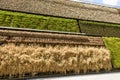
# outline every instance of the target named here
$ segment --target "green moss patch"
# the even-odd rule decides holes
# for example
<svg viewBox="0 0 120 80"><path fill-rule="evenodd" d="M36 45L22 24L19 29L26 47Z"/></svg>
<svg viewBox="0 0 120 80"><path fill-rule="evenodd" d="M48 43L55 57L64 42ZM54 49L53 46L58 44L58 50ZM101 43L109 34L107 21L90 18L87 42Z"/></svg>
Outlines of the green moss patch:
<svg viewBox="0 0 120 80"><path fill-rule="evenodd" d="M6 11L0 10L0 26L6 26L25 28L39 29L46 30L50 30L63 31L76 32L80 31L78 29L77 22L76 20L70 19L58 18L45 16L37 15L23 13L15 12Z"/></svg>
<svg viewBox="0 0 120 80"><path fill-rule="evenodd" d="M106 46L111 52L112 61L114 69L115 68L120 68L120 38L105 38L107 37L103 38L104 42Z"/></svg>
<svg viewBox="0 0 120 80"><path fill-rule="evenodd" d="M119 33L120 35L120 24L104 23L100 22L96 22L90 21L81 20L79 21L81 25L81 29L83 33L87 33L89 35L100 35L106 37L106 36L111 37L120 37Z"/></svg>
<svg viewBox="0 0 120 80"><path fill-rule="evenodd" d="M47 16L38 15L30 14L23 13L17 12L6 11L0 10L0 26L8 26L12 27L25 28L30 28L34 29L47 30L64 31L71 32L79 32L79 29L77 24L77 20L71 19L60 18ZM81 28L81 30L82 32L87 34L88 35L98 35L106 37L106 36L109 37L120 37L120 24L105 23L101 22L96 22L84 20L79 20Z"/></svg>

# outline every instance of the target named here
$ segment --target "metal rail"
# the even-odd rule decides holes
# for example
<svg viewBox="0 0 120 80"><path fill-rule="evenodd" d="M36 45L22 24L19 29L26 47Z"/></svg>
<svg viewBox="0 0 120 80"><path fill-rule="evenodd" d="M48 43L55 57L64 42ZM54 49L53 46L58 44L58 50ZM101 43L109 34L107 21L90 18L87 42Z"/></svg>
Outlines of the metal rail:
<svg viewBox="0 0 120 80"><path fill-rule="evenodd" d="M34 29L24 28L20 28L8 27L0 26L0 30L11 30L18 31L22 31L35 32L39 32L46 33L50 33L63 34L76 35L87 35L84 33L70 32L58 31L46 30L42 30Z"/></svg>
<svg viewBox="0 0 120 80"><path fill-rule="evenodd" d="M38 32L47 33L60 34L66 34L71 35L75 35L88 36L99 37L103 37L100 35L91 35L84 33L80 32L82 33L78 32L70 32L60 31L46 30L40 30L36 29L24 28L20 28L12 27L0 26L0 30L8 30L19 31L23 31L32 32L36 32L40 33Z"/></svg>

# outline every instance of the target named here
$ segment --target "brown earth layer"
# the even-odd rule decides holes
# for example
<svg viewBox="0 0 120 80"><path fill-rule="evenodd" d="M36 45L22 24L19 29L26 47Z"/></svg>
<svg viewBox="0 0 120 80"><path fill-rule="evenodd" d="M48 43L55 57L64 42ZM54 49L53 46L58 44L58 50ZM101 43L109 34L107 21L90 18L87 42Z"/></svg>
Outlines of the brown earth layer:
<svg viewBox="0 0 120 80"><path fill-rule="evenodd" d="M37 43L41 44L39 43L52 44L66 44L77 45L81 45L96 46L104 46L103 42L101 37L96 37L86 36L76 35L62 34L48 33L44 33L40 32L42 33L32 32L19 31L5 30L0 30L0 42L3 43L36 43L37 45Z"/></svg>

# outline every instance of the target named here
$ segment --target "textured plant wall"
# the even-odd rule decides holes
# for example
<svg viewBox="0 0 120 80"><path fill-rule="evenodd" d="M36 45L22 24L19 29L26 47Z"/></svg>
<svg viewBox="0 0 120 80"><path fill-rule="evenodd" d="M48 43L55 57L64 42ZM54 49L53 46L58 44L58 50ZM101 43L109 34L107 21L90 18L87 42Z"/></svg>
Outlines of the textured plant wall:
<svg viewBox="0 0 120 80"><path fill-rule="evenodd" d="M39 15L28 14L24 13L16 12L6 11L0 10L0 26L8 26L22 28L30 28L34 29L49 30L62 31L75 32L79 32L79 30L77 20L73 19L60 18L56 17L45 16ZM110 23L99 22L83 20L79 20L80 25L81 29L82 32L87 34L88 35L92 35L109 36L120 37L120 24L116 24Z"/></svg>
<svg viewBox="0 0 120 80"><path fill-rule="evenodd" d="M39 15L28 14L15 12L5 11L0 10L0 26L8 26L22 28L29 28L36 29L49 30L64 31L74 32L78 32L79 30L77 25L77 21L72 19L57 18L53 17L47 17Z"/></svg>
<svg viewBox="0 0 120 80"><path fill-rule="evenodd" d="M3 9L11 10L20 11L31 13L43 14L57 16L73 18L89 20L101 21L108 22L116 23L120 23L120 16L117 9L104 7L103 6L99 6L87 4L80 3L69 1L71 0L28 0L30 1L26 0L0 0L0 8Z"/></svg>
<svg viewBox="0 0 120 80"><path fill-rule="evenodd" d="M101 23L103 22L94 22L90 21L80 20L79 22L81 27L81 31L84 33L88 34L89 35L97 35L111 37L120 37L120 24L104 23L105 22Z"/></svg>
<svg viewBox="0 0 120 80"><path fill-rule="evenodd" d="M110 51L111 53L112 63L114 68L119 68L120 70L120 38L114 38L110 37L112 38L105 38L107 37L103 38L104 42L106 46Z"/></svg>
<svg viewBox="0 0 120 80"><path fill-rule="evenodd" d="M80 45L93 46L97 46L101 47L105 45L104 44L102 38L102 37L85 36L81 35L69 34L62 34L42 32L33 32L27 31L29 32L24 31L20 31L8 30L1 30L0 28L0 43L16 43L20 44L22 43L26 44L24 43L35 44L33 43L38 44L46 44L59 45L57 44L64 45Z"/></svg>
<svg viewBox="0 0 120 80"><path fill-rule="evenodd" d="M118 13L120 14L120 9L118 9Z"/></svg>
<svg viewBox="0 0 120 80"><path fill-rule="evenodd" d="M98 72L101 70L110 71L112 68L111 64L111 60L109 51L104 48L86 47L79 46L74 47L66 46L60 46L58 45L53 47L53 46L48 45L45 47L37 45L31 45L27 46L22 44L22 45L17 46L13 44L8 44L0 46L0 76L4 75L15 76L19 75L23 75L27 73L47 73L51 72L57 73L66 74L72 71L72 72L77 73L86 73L90 71L93 71Z"/></svg>

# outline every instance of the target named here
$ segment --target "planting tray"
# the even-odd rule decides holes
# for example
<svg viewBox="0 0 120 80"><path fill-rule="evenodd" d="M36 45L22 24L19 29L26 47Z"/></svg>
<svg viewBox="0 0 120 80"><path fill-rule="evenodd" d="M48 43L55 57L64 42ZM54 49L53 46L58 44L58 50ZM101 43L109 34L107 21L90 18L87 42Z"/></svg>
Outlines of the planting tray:
<svg viewBox="0 0 120 80"><path fill-rule="evenodd" d="M0 27L0 38L1 38L0 42L1 44L6 43L29 43L44 44L58 44L73 45L79 45L94 46L104 46L103 41L101 37L98 37L88 36L83 33L76 33L66 32L52 31L40 30L30 29L16 28L4 27Z"/></svg>

